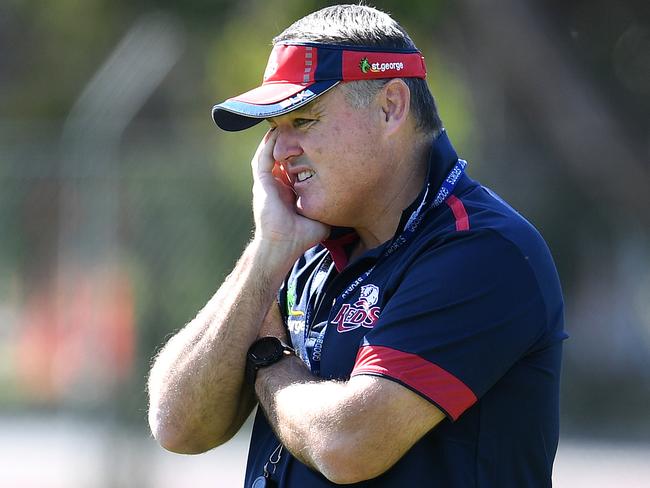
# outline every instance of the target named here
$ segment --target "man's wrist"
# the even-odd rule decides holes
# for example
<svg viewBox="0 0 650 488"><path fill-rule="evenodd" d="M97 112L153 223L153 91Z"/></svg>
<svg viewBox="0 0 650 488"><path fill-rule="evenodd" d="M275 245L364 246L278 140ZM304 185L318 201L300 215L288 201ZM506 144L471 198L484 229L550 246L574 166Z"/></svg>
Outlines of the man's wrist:
<svg viewBox="0 0 650 488"><path fill-rule="evenodd" d="M295 262L303 252L294 250L290 244L283 241L276 241L264 238L256 235L250 245L255 256L260 265L264 267L271 276L280 276L282 281Z"/></svg>
<svg viewBox="0 0 650 488"><path fill-rule="evenodd" d="M275 336L265 336L257 339L250 347L247 353L246 368L246 380L254 387L258 371L265 369L279 362L285 358L295 354L295 350Z"/></svg>

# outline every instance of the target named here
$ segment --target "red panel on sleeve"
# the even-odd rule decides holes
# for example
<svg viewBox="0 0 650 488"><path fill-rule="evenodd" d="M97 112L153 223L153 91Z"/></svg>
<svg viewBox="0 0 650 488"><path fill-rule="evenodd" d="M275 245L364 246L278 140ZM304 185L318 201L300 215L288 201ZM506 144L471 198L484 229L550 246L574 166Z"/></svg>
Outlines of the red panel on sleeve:
<svg viewBox="0 0 650 488"><path fill-rule="evenodd" d="M362 374L376 374L395 379L419 392L444 410L455 421L468 408L478 400L473 392L462 381L438 366L414 354L407 353L383 346L369 346L360 347L351 376Z"/></svg>

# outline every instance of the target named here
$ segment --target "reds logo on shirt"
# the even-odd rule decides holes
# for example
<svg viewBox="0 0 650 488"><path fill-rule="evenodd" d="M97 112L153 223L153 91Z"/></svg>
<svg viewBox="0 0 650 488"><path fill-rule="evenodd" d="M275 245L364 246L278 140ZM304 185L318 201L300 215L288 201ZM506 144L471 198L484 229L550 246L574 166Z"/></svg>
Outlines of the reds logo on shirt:
<svg viewBox="0 0 650 488"><path fill-rule="evenodd" d="M337 326L337 332L341 333L350 331L361 327L372 328L379 317L380 311L380 307L375 305L379 298L379 289L376 285L370 284L361 286L359 300L352 305L348 304L344 304L331 322Z"/></svg>

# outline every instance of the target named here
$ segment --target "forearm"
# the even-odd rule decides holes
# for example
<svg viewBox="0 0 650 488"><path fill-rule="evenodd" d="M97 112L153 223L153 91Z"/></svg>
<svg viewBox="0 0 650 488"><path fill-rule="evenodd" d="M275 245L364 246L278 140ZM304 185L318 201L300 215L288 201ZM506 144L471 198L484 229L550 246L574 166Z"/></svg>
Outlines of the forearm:
<svg viewBox="0 0 650 488"><path fill-rule="evenodd" d="M396 382L380 377L365 375L354 376L348 381L322 380L313 376L298 358L290 357L259 371L255 390L267 418L284 446L300 461L318 471L331 481L341 484L357 482L377 477L392 466L427 432L444 418L444 414L427 400Z"/></svg>
<svg viewBox="0 0 650 488"><path fill-rule="evenodd" d="M252 392L244 383L245 354L249 346L255 339L266 314L273 303L278 289L288 268L288 261L269 255L269 248L254 240L248 247L232 272L217 292L193 320L170 340L155 360L149 379L150 408L149 419L154 436L168 449L184 452L201 452L226 441L238 428L253 404Z"/></svg>
<svg viewBox="0 0 650 488"><path fill-rule="evenodd" d="M350 416L346 409L346 405L352 406L355 400L353 392L347 387L347 383L338 381L325 381L312 375L299 358L291 357L269 368L260 370L256 384L256 391L260 404L273 428L284 446L301 462L320 472L333 481L343 481L339 477L342 471L338 458L345 455L346 443L352 440L350 434L357 430L354 423L358 423L359 411Z"/></svg>
<svg viewBox="0 0 650 488"><path fill-rule="evenodd" d="M294 408L300 410L304 398L298 397L298 402L293 404L288 396L293 395L297 390L299 395L307 388L309 388L309 383L318 381L317 377L313 376L298 357L290 357L268 368L264 368L258 371L255 385L255 389L260 405L273 428L283 444L287 448L304 464L315 467L314 459L309 431L310 420L301 412L297 416Z"/></svg>

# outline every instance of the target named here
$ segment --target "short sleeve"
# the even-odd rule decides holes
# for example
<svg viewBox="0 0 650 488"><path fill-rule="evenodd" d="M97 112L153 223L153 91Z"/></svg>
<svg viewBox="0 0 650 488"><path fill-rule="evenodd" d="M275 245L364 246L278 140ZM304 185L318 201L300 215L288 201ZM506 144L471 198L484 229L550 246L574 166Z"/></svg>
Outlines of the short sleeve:
<svg viewBox="0 0 650 488"><path fill-rule="evenodd" d="M496 232L484 230L451 240L442 245L424 252L409 267L401 283L386 303L374 328L366 334L358 352L352 376L363 374L379 375L401 383L435 404L455 420L497 382L512 366L538 343L549 329L545 304L528 257L514 244Z"/></svg>

